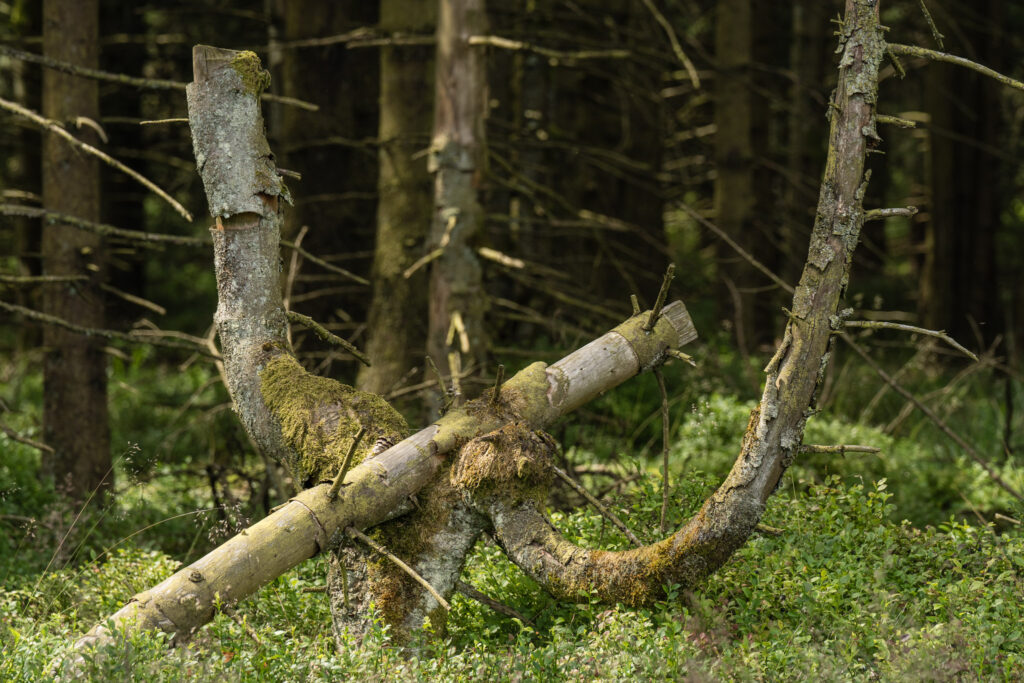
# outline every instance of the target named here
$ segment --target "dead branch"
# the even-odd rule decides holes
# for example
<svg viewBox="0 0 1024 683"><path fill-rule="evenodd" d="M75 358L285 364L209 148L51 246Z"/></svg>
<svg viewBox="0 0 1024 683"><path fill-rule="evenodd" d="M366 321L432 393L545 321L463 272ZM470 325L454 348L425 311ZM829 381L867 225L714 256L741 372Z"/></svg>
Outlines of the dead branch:
<svg viewBox="0 0 1024 683"><path fill-rule="evenodd" d="M840 337L888 384L898 393L911 403L972 458L984 470L991 480L1002 488L1019 501L1024 501L1024 496L1004 480L978 452L974 447L953 430L936 414L909 391L889 376L870 356L864 349L845 333L841 333Z"/></svg>
<svg viewBox="0 0 1024 683"><path fill-rule="evenodd" d="M361 541L378 553L385 557L401 569L429 592L434 598L447 612L451 610L450 604L442 597L438 591L401 559L391 553L385 548L363 533L352 527L347 527L346 532L348 535Z"/></svg>
<svg viewBox="0 0 1024 683"><path fill-rule="evenodd" d="M18 50L6 45L0 45L0 53L19 60L37 64L50 69L86 78L146 89L172 89L184 91L188 87L186 83L168 80L137 77L84 67L53 59L45 56ZM309 111L319 111L319 105L293 98L264 93L261 98L268 101L297 107Z"/></svg>
<svg viewBox="0 0 1024 683"><path fill-rule="evenodd" d="M65 224L100 235L119 238L142 244L167 244L183 246L208 246L211 242L208 237L196 237L172 235L131 230L120 228L110 225L89 221L67 214L49 211L39 208L14 204L0 204L0 215L39 218L55 223Z"/></svg>
<svg viewBox="0 0 1024 683"><path fill-rule="evenodd" d="M362 363L367 366L371 365L369 358L355 347L352 343L332 333L308 316L292 311L287 311L287 317L290 322L300 324L314 332L317 337L325 342L342 348Z"/></svg>
<svg viewBox="0 0 1024 683"><path fill-rule="evenodd" d="M521 41L495 36L474 35L469 37L469 44L488 46L513 51L522 51L533 52L552 60L572 63L578 60L627 58L631 56L630 51L622 49L561 51Z"/></svg>
<svg viewBox="0 0 1024 683"><path fill-rule="evenodd" d="M894 55L899 55L917 57L934 61L950 63L969 69L993 79L1002 84L1018 90L1024 91L1024 83L971 60L962 57L917 46L889 43L886 48Z"/></svg>
<svg viewBox="0 0 1024 683"><path fill-rule="evenodd" d="M182 343L156 338L141 338L147 335L142 331L129 333L125 333L114 330L98 328L91 328L75 324L60 318L18 305L0 301L0 309L21 315L33 321L58 327L87 336L93 336L124 341L134 344L138 344L192 351L209 357L216 358L209 350L202 346L191 343Z"/></svg>
<svg viewBox="0 0 1024 683"><path fill-rule="evenodd" d="M76 138L58 124L43 117L29 109L10 101L0 98L0 107L29 120L45 130L56 135L75 147L93 156L135 180L165 201L188 221L192 222L192 215L184 207L161 188L147 178L95 147Z"/></svg>
<svg viewBox="0 0 1024 683"><path fill-rule="evenodd" d="M584 487L574 480L565 472L556 466L552 466L552 471L564 482L580 495L597 510L600 514L606 518L622 532L633 544L639 547L643 545L642 543L622 521L619 517L605 506Z"/></svg>
<svg viewBox="0 0 1024 683"><path fill-rule="evenodd" d="M934 337L943 341L975 362L979 361L978 356L964 347L949 336L943 331L938 331L899 323L879 321L857 320L845 320L842 326L847 327L873 329L891 329Z"/></svg>

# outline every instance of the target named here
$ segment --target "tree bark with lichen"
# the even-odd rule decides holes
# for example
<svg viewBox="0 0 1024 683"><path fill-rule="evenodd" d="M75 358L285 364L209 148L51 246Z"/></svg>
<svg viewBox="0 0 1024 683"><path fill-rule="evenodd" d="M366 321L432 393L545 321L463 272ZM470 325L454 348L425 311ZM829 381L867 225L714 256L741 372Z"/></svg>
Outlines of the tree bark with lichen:
<svg viewBox="0 0 1024 683"><path fill-rule="evenodd" d="M562 538L544 516L552 443L513 427L472 441L463 449L453 472L454 483L493 524L496 538L513 562L558 598L571 600L591 595L607 601L639 606L664 597L664 586L691 588L723 564L746 540L759 521L767 500L798 451L826 363L833 333L839 328L839 305L845 293L851 261L864 218L862 199L869 174L864 173L867 154L879 139L874 127L878 69L885 49L874 0L847 0L846 15L841 31L839 81L832 105L829 152L807 259L794 299L783 341L765 370L766 382L761 401L751 415L739 455L729 476L689 522L669 538L645 547L615 553L580 548Z"/></svg>
<svg viewBox="0 0 1024 683"><path fill-rule="evenodd" d="M434 424L376 455L371 450L379 439L398 440L408 432L404 420L381 398L306 372L288 349L280 286L279 230L288 193L275 168L264 135L257 97L267 81L255 55L201 46L194 49L195 82L189 86L189 110L197 162L216 224L213 231L219 302L216 318L229 385L237 413L257 445L288 468L297 482L309 487L272 514L154 588L136 596L118 612L78 641L76 649L111 642L110 620L119 628L160 629L184 640L211 619L220 605L231 605L301 561L342 544L345 528L367 529L404 515L380 532L386 542L406 551L406 560L446 595L451 593L463 561L483 523L476 513L452 494L446 456L470 440L516 421L536 430L632 376L663 361L667 350L692 341L696 334L682 303L667 305L651 330L644 329L648 314L637 316L556 364L535 363L505 382L496 396L493 391L450 412ZM361 578L359 566L351 574L367 584L344 611L336 583L331 591L339 629L361 628L350 613L373 595L397 634L407 634L429 616L441 616L418 588L416 594L388 567L372 562ZM336 499L330 495L332 481L360 426L368 430ZM339 558L334 559L334 576L340 579ZM415 504L409 497L421 491Z"/></svg>

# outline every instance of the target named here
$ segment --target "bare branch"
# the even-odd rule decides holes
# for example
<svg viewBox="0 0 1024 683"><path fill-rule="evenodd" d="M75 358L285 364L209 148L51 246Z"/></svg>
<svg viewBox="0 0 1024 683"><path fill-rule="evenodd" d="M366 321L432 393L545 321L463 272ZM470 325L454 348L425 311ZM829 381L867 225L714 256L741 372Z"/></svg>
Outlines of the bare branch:
<svg viewBox="0 0 1024 683"><path fill-rule="evenodd" d="M1024 496L1004 480L980 454L965 440L957 433L952 430L942 419L910 392L892 378L871 358L869 354L846 333L841 333L840 336L878 375L898 393L910 402L971 457L987 474L991 480L1019 501L1024 501Z"/></svg>
<svg viewBox="0 0 1024 683"><path fill-rule="evenodd" d="M832 454L844 455L849 452L864 453L880 453L881 449L875 447L860 445L849 445L845 444L837 445L817 445L803 444L799 449L801 453Z"/></svg>
<svg viewBox="0 0 1024 683"><path fill-rule="evenodd" d="M487 596L463 581L460 580L456 582L456 590L467 597L472 599L488 607L498 613L513 619L517 619L524 624L529 623L529 620L523 615L517 611Z"/></svg>
<svg viewBox="0 0 1024 683"><path fill-rule="evenodd" d="M621 49L603 50L582 50L569 52L556 50L516 40L495 36L487 36L478 35L469 36L469 45L484 45L512 51L527 51L535 53L553 60L572 62L576 60L618 58L626 58L631 55L630 51Z"/></svg>
<svg viewBox="0 0 1024 683"><path fill-rule="evenodd" d="M192 222L192 215L178 202L153 182L97 148L76 138L58 124L43 117L29 109L10 101L0 98L0 107L31 121L40 127L64 139L70 144L97 158L132 178L163 199L188 221Z"/></svg>
<svg viewBox="0 0 1024 683"><path fill-rule="evenodd" d="M552 470L558 477L591 504L600 514L606 518L628 538L636 547L641 547L643 544L623 522L618 516L604 505L584 487L577 482L564 471L556 466L552 466Z"/></svg>
<svg viewBox="0 0 1024 683"><path fill-rule="evenodd" d="M0 204L0 215L15 216L20 216L45 219L52 223L61 223L69 225L101 235L119 238L143 244L167 244L185 246L208 246L212 241L207 237L194 237L163 234L124 229L109 225L85 220L71 215L28 206L13 204Z"/></svg>
<svg viewBox="0 0 1024 683"><path fill-rule="evenodd" d="M31 320L69 330L80 334L124 341L132 343L192 351L213 358L218 358L205 347L190 343L180 343L156 338L144 339L139 337L144 336L142 332L130 333L125 333L114 330L84 327L56 317L18 305L0 301L0 309L22 315Z"/></svg>
<svg viewBox="0 0 1024 683"><path fill-rule="evenodd" d="M51 446L22 435L4 424L0 423L0 429L7 437L16 442L21 443L37 450L46 452L52 454L56 451Z"/></svg>
<svg viewBox="0 0 1024 683"><path fill-rule="evenodd" d="M865 212L864 221L869 221L882 220L894 217L912 217L918 213L917 207L911 206L904 207L876 209L869 210Z"/></svg>
<svg viewBox="0 0 1024 683"><path fill-rule="evenodd" d="M327 270L344 276L362 285L368 285L371 283L364 278L336 265L319 258L315 256L297 244L291 241L282 239L280 245L294 250L300 254L307 260Z"/></svg>
<svg viewBox="0 0 1024 683"><path fill-rule="evenodd" d="M1019 90L1024 91L1024 83L971 60L962 57L928 49L917 46L898 44L888 44L887 48L892 54L924 58L929 60L950 63L972 70L991 78L1006 86Z"/></svg>
<svg viewBox="0 0 1024 683"><path fill-rule="evenodd" d="M37 64L53 70L95 80L118 83L124 85L148 89L169 89L185 91L187 83L163 79L154 79L132 76L83 67L36 54L23 51L4 45L0 45L0 53L19 60ZM262 93L263 100L297 107L309 111L319 111L319 105L294 98Z"/></svg>
<svg viewBox="0 0 1024 683"><path fill-rule="evenodd" d="M781 288L791 294L795 292L795 288L787 283L733 240L729 235L716 225L706 219L684 202L680 202L676 205L692 218L711 231L730 246L736 252Z"/></svg>
<svg viewBox="0 0 1024 683"><path fill-rule="evenodd" d="M318 338L325 342L342 348L362 363L367 366L371 365L369 358L348 341L332 333L308 316L292 311L288 311L286 315L289 322L300 324L314 332Z"/></svg>
<svg viewBox="0 0 1024 683"><path fill-rule="evenodd" d="M934 39L939 48L944 48L943 40L944 36L939 32L930 12L925 4L924 0L920 0L920 7L927 23L932 33Z"/></svg>
<svg viewBox="0 0 1024 683"><path fill-rule="evenodd" d="M674 53L677 58L684 67L694 88L699 89L701 85L698 73L693 63L685 53L671 24L664 15L659 10L652 0L643 0L644 4L664 31L669 39Z"/></svg>
<svg viewBox="0 0 1024 683"><path fill-rule="evenodd" d="M891 115L886 115L878 114L876 118L877 123L891 125L901 128L908 129L917 128L918 122L908 119Z"/></svg>
<svg viewBox="0 0 1024 683"><path fill-rule="evenodd" d="M660 532L663 536L667 531L667 513L669 497L669 458L670 436L670 417L668 397L663 373L660 368L655 368L654 372L659 389L661 400L662 434L662 501L660 519Z"/></svg>
<svg viewBox="0 0 1024 683"><path fill-rule="evenodd" d="M82 275L54 275L24 276L0 274L0 284L16 286L27 286L49 284L61 284L69 282L89 280L88 276Z"/></svg>
<svg viewBox="0 0 1024 683"><path fill-rule="evenodd" d="M978 356L964 347L946 334L944 331L937 331L899 323L880 321L868 321L844 321L843 325L847 327L873 329L891 329L934 337L940 339L976 362L979 360Z"/></svg>

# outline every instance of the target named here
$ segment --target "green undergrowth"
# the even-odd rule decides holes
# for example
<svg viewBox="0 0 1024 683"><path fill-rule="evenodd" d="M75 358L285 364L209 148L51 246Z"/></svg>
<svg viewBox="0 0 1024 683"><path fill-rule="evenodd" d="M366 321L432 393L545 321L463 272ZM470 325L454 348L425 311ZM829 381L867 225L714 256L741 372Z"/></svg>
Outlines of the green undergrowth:
<svg viewBox="0 0 1024 683"><path fill-rule="evenodd" d="M809 421L805 443L869 445L881 453L802 454L784 477L763 521L782 530L781 536L757 535L697 591L667 587L667 600L649 609L553 601L491 545L481 542L462 578L523 615L514 621L456 594L444 639L424 638L409 651L394 647L388 629L378 624L364 642L335 650L325 593L303 591L326 583L323 558L304 563L199 632L188 648L170 648L160 635L138 634L122 640L87 672L92 680L212 681L399 680L1017 680L1024 678L1023 580L1024 530L1006 519L1024 520L1024 509L930 423L911 413L891 392L878 399L870 419L859 418L880 387L877 378L840 358L821 413ZM0 434L0 681L46 681L48 664L66 653L68 644L138 591L151 586L256 516L260 485L245 482L254 460L208 366L150 367L145 352L132 352L111 364L111 411L118 480L114 503L101 510L88 507L64 538L80 510L62 507L51 486L37 476L39 453ZM587 488L601 494L644 542L659 537L661 427L657 385L649 375L632 380L552 427L562 468L602 466L607 470L580 475ZM671 403L669 527L675 528L694 512L732 466L756 393L736 358L710 348L696 371L677 363L666 369ZM1000 448L1006 414L992 394L993 377L979 371L942 390L948 380L923 366L902 376L1017 489L1024 489L1024 469ZM554 521L570 541L589 547L624 549L626 539L589 508L567 489L557 484L550 502ZM4 389L6 426L38 439L39 377L26 375ZM226 519L213 510L204 470L209 465L234 468L220 488L245 505Z"/></svg>
<svg viewBox="0 0 1024 683"><path fill-rule="evenodd" d="M238 607L232 618L221 614L185 648L169 649L162 635L135 635L123 640L87 668L91 680L209 681L392 680L1019 680L1024 674L1024 607L1019 598L1024 588L1024 536L954 521L923 529L893 521L892 496L885 483L843 486L835 475L795 493L783 489L770 503L765 522L784 530L780 536L756 536L699 590L683 592L669 586L667 600L648 610L586 602L570 605L554 603L491 546L482 544L466 569L467 582L523 614L527 621L511 620L457 594L445 641L425 638L408 652L392 647L388 629L377 626L363 643L336 653L331 636L326 595L302 590L323 585L326 566L319 558L278 579ZM99 563L6 581L0 592L0 681L44 680L47 665L66 652L67 644L135 592L167 576L178 564L161 552L119 548ZM625 540L589 510L553 516L570 539L589 545L623 549ZM636 529L655 527L658 487L647 484L618 507ZM674 506L687 512L697 509L713 479L697 472L673 494Z"/></svg>

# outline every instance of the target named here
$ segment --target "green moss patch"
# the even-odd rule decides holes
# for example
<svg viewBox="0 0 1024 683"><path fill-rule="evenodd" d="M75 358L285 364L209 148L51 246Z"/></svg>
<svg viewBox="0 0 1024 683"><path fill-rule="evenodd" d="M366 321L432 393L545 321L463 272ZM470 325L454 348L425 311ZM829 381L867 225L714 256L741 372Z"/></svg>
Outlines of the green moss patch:
<svg viewBox="0 0 1024 683"><path fill-rule="evenodd" d="M366 458L378 438L401 439L408 433L408 426L403 417L382 398L374 394L362 392L328 378L320 377L306 372L294 357L288 354L280 354L270 360L260 374L262 395L267 406L280 423L285 442L295 451L295 462L288 464L298 480L307 486L333 478L360 428L365 427L367 431L353 458L352 466Z"/></svg>

